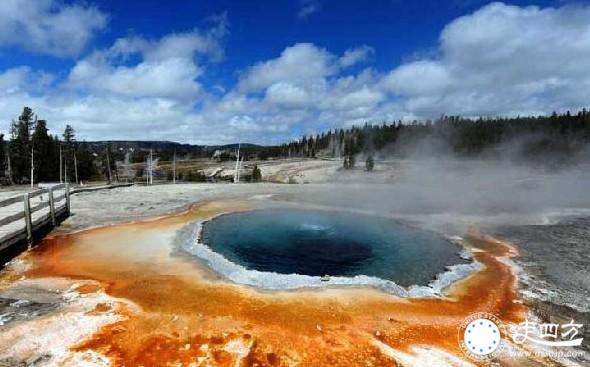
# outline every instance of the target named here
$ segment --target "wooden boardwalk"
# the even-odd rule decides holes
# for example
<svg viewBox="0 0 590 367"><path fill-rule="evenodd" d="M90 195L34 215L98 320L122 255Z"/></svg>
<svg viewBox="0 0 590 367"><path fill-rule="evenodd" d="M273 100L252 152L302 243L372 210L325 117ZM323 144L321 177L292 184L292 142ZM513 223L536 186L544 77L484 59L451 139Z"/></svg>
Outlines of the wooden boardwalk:
<svg viewBox="0 0 590 367"><path fill-rule="evenodd" d="M70 196L74 194L109 189L132 186L134 183L119 183L90 186L72 186L66 184L50 184L45 187L31 192L19 191L2 193L4 197L0 197L0 270L3 262L33 245L64 220L70 216ZM13 252L12 256L2 256L5 251Z"/></svg>
<svg viewBox="0 0 590 367"><path fill-rule="evenodd" d="M14 244L24 241L31 247L35 241L38 233L43 229L51 229L58 225L60 221L68 217L70 212L70 188L68 184L60 184L45 188L39 189L35 191L16 195L0 201L0 251L6 249Z"/></svg>
<svg viewBox="0 0 590 367"><path fill-rule="evenodd" d="M85 192L90 192L108 189L111 189L125 187L129 187L137 184L135 183L113 183L115 184L110 184L94 186L79 186L74 188L72 187L69 194L73 194Z"/></svg>

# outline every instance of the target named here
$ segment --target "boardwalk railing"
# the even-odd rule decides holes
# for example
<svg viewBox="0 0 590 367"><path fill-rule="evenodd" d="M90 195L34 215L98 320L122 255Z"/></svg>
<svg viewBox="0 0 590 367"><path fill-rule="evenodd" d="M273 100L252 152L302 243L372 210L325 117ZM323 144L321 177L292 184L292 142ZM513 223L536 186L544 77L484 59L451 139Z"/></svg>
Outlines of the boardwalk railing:
<svg viewBox="0 0 590 367"><path fill-rule="evenodd" d="M30 248L34 241L35 230L50 225L54 228L58 223L58 219L64 216L68 217L70 210L70 189L68 184L59 184L2 200L0 200L0 211L4 212L8 214L0 219L0 251L19 241L26 240Z"/></svg>

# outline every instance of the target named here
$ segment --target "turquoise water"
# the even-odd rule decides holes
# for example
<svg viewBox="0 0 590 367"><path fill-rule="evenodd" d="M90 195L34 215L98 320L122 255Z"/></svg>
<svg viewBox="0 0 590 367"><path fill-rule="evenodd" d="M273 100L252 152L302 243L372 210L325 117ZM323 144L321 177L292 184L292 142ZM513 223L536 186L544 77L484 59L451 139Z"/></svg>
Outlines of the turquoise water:
<svg viewBox="0 0 590 367"><path fill-rule="evenodd" d="M431 232L411 227L386 218L340 212L292 209L266 209L220 216L204 224L201 236L202 242L227 259L248 269L272 273L318 276L326 275L343 276L367 275L389 280L403 286L427 284L450 265L463 264L467 262L459 256L460 247Z"/></svg>

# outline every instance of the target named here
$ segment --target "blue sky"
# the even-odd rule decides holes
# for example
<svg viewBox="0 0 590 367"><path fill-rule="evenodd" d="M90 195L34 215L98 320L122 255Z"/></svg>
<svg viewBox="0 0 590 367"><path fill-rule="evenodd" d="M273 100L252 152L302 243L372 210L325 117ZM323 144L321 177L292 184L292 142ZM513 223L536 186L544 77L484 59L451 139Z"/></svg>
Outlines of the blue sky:
<svg viewBox="0 0 590 367"><path fill-rule="evenodd" d="M588 103L590 79L586 64L590 53L590 9L587 2L541 1L516 1L501 4L477 0L371 0L335 0L169 1L145 0L140 2L118 1L4 0L0 5L0 127L4 133L23 105L30 106L58 132L67 122L74 125L83 139L161 139L207 144L243 141L262 143L281 142L303 134L368 122L435 118L445 113L473 116L509 115L581 108Z"/></svg>

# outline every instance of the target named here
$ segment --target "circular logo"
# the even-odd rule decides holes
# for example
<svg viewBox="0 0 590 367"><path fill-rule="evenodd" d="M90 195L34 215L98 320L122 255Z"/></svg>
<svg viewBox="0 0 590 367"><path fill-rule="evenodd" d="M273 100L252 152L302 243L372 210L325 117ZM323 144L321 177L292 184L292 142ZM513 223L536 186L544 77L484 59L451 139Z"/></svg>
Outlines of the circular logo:
<svg viewBox="0 0 590 367"><path fill-rule="evenodd" d="M487 355L495 351L499 345L500 339L500 334L498 326L493 321L486 319L476 319L469 324L464 332L464 346L472 353L480 355Z"/></svg>
<svg viewBox="0 0 590 367"><path fill-rule="evenodd" d="M495 315L487 313L478 313L472 315L463 321L459 330L459 341L461 349L469 356L478 359L482 359L486 357L497 350L500 345L502 334L502 323Z"/></svg>

